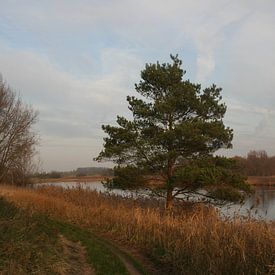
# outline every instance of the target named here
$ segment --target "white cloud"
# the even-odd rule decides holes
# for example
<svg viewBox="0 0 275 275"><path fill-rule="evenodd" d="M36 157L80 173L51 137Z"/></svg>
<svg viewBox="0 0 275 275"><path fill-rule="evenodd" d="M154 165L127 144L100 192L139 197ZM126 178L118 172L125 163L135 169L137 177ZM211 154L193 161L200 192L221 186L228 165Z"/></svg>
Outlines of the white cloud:
<svg viewBox="0 0 275 275"><path fill-rule="evenodd" d="M43 144L45 158L54 161L50 154L55 154L52 148L48 154L49 146L69 144L88 144L89 137L94 137L93 144L101 143L100 124L113 122L116 114L127 113L125 96L134 91L133 84L139 80L139 73L145 62L167 61L169 53L179 53L184 60L190 58L195 67L195 81L205 84L216 82L224 88L224 98L228 106L227 120L232 122L231 126L235 129L234 152L242 151L250 146L259 147L262 141L275 155L275 149L271 144L270 137L274 137L274 130L268 130L274 123L275 81L275 53L273 48L275 44L274 28L275 22L275 4L273 0L243 0L239 1L219 0L206 0L138 1L92 1L88 0L78 1L67 0L51 1L14 1L2 1L0 12L0 71L10 84L21 93L24 100L31 103L40 110L40 121L39 126L43 139L52 141ZM261 126L264 131L261 142L257 135ZM57 160L62 161L61 149L56 150ZM100 150L95 145L92 150ZM85 157L89 153L87 147Z"/></svg>
<svg viewBox="0 0 275 275"><path fill-rule="evenodd" d="M139 67L140 61L133 55L115 50L102 51L102 63L106 70L105 74L93 76L91 78L77 79L71 74L60 70L45 57L25 50L16 50L0 46L0 69L4 78L14 89L20 93L25 101L31 104L40 111L40 118L39 123L36 127L40 133L42 140L40 150L46 169L53 169L54 165L59 161L59 167L68 169L68 165L63 164L64 155L60 154L61 148L66 147L66 155L72 155L70 169L74 168L76 162L82 163L80 156L84 159L92 161L92 155L95 156L99 152L102 142L103 133L101 130L101 124L113 122L117 114L125 114L127 111L127 105L121 103L126 101L126 95L133 92L133 77L136 76L135 68ZM76 148L80 148L81 153L74 154ZM132 85L131 91L127 88ZM53 155L50 157L49 151ZM96 142L97 147L93 146ZM54 143L54 149L52 149Z"/></svg>

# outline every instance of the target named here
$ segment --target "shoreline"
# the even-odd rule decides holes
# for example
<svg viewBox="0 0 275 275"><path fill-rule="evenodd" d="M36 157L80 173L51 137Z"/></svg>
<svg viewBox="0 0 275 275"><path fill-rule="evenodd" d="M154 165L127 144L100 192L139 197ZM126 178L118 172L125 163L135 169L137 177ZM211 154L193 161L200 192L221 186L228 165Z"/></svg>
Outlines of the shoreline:
<svg viewBox="0 0 275 275"><path fill-rule="evenodd" d="M249 176L247 179L248 184L252 185L253 186L275 186L275 176Z"/></svg>
<svg viewBox="0 0 275 275"><path fill-rule="evenodd" d="M85 176L77 177L73 176L57 178L53 178L37 179L39 178L34 179L34 184L40 183L57 182L96 182L105 180L111 178L110 176L104 176L96 175L94 176Z"/></svg>
<svg viewBox="0 0 275 275"><path fill-rule="evenodd" d="M72 176L57 178L34 179L35 184L39 183L56 182L96 182L105 180L110 179L113 177L111 176L107 176L95 175L93 176L82 176L80 177ZM275 186L275 176L248 176L247 181L248 184L252 186Z"/></svg>

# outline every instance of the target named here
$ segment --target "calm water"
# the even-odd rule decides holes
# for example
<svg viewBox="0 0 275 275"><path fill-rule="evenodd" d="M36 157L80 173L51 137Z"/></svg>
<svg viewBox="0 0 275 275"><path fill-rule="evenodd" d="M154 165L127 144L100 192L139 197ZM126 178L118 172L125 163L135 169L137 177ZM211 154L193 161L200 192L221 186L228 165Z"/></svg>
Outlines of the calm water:
<svg viewBox="0 0 275 275"><path fill-rule="evenodd" d="M246 216L250 216L258 219L275 220L275 186L256 186L255 189L255 193L245 200L245 201L242 205L238 204L234 204L229 206L224 206L220 207L221 213L227 216L231 216L235 213ZM50 186L57 186L70 189L73 188L82 188L86 189L95 190L99 192L107 192L123 196L149 196L149 193L143 192L141 193L137 192L120 190L116 189L111 191L104 187L101 182L84 182L80 183L76 182L55 182L51 183L47 183L39 184L41 186L45 185Z"/></svg>
<svg viewBox="0 0 275 275"><path fill-rule="evenodd" d="M254 217L260 219L271 220L275 220L275 186L256 186L255 189L255 193L253 194L244 201L243 205L236 204L228 207L222 207L222 212L227 215L231 215L237 213L242 215Z"/></svg>

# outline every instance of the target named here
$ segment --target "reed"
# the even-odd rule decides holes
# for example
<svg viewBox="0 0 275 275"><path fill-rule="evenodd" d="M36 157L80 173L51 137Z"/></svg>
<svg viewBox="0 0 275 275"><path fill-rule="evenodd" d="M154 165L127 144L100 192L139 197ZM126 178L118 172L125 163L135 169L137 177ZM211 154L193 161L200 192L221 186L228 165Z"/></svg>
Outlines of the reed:
<svg viewBox="0 0 275 275"><path fill-rule="evenodd" d="M33 190L22 189L13 187L0 187L0 193L18 205L30 211L39 211L47 214L91 229L101 233L108 233L111 237L139 248L152 258L168 272L175 274L270 274L275 271L275 240L274 223L241 218L237 216L231 219L221 220L215 208L207 208L200 206L194 207L168 214L163 211L157 203L153 204L146 200L125 199L115 196L100 194L94 191L78 189L72 190L51 187Z"/></svg>

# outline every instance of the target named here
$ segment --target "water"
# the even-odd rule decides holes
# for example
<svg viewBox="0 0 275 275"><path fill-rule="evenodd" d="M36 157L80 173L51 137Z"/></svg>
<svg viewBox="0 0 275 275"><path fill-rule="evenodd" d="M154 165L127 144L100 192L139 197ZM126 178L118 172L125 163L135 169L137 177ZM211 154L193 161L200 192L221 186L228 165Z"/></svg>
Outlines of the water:
<svg viewBox="0 0 275 275"><path fill-rule="evenodd" d="M255 186L255 193L254 193L244 201L243 205L235 204L231 206L226 207L226 206L221 209L225 215L232 215L237 212L241 215L255 217L253 218L268 220L275 220L275 186Z"/></svg>
<svg viewBox="0 0 275 275"><path fill-rule="evenodd" d="M115 189L111 190L105 187L104 186L100 181L95 181L91 182L50 182L37 184L40 186L53 186L60 187L68 189L73 189L78 188L85 189L94 190L98 192L114 194L126 197L148 196L149 196L149 193L145 191L131 191L127 190Z"/></svg>
<svg viewBox="0 0 275 275"><path fill-rule="evenodd" d="M257 219L263 219L268 221L275 220L275 186L255 186L255 192L250 197L246 199L242 205L236 204L227 205L220 207L221 213L226 216L232 216L236 213L245 216L250 216ZM118 195L123 196L131 197L144 196L149 196L149 192L143 191L136 192L123 190L115 189L111 191L105 187L104 187L102 183L98 181L99 182L55 182L38 184L41 186L56 186L70 189L73 188L80 188L94 190L100 192L107 192Z"/></svg>

